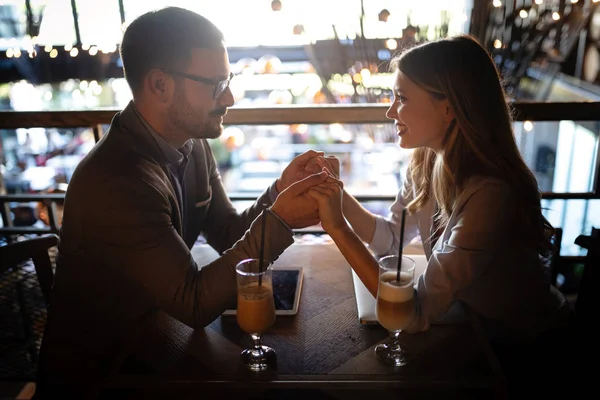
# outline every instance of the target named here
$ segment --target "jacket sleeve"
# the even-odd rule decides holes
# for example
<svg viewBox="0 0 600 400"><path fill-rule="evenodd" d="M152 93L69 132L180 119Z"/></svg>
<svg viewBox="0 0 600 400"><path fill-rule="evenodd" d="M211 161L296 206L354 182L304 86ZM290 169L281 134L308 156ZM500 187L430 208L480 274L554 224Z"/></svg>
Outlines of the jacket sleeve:
<svg viewBox="0 0 600 400"><path fill-rule="evenodd" d="M221 254L228 249L238 240L242 237L251 224L262 211L265 207L269 207L273 204L271 193L274 189L275 182L261 194L255 202L243 211L238 212L227 195L213 155L208 144L203 142L209 177L209 183L211 187L212 197L211 203L204 223L203 234L209 244Z"/></svg>
<svg viewBox="0 0 600 400"><path fill-rule="evenodd" d="M116 279L131 288L133 295L147 299L150 303L186 324L195 328L207 325L228 308L236 303L236 287L235 266L241 259L259 257L260 219L249 221L249 229L233 246L216 260L200 269L196 264L188 248L175 229L171 220L172 208L163 188L159 188L160 182L143 180L132 184L131 180L120 178L113 185L114 195L108 194L103 209L98 215L89 234L94 236L85 242L94 244L90 251L93 257L109 268ZM288 229L271 213L267 212L266 237L275 239L266 241L265 256L267 261L275 260L294 240ZM127 209L127 213L117 211Z"/></svg>

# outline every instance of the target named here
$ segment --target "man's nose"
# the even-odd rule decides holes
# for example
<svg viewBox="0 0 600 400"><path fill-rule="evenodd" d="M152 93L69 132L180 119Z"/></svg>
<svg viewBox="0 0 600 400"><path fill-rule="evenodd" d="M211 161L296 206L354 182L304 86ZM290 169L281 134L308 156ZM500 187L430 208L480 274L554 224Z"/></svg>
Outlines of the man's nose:
<svg viewBox="0 0 600 400"><path fill-rule="evenodd" d="M219 105L225 107L230 107L234 105L235 104L235 100L232 92L230 88L228 86L220 97L219 96L218 103Z"/></svg>

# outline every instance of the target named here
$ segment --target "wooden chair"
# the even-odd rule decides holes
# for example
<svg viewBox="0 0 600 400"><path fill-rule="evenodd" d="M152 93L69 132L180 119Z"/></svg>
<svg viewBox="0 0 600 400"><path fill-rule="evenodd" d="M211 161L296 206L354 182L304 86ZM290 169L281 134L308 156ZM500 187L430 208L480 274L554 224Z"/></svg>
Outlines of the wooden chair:
<svg viewBox="0 0 600 400"><path fill-rule="evenodd" d="M584 258L583 272L580 279L574 306L574 317L571 321L569 332L561 343L557 343L556 350L567 354L562 361L555 360L555 364L561 372L561 379L567 383L568 392L564 398L579 398L596 387L592 368L589 367L590 363L595 362L595 353L592 349L596 347L597 339L596 331L592 327L594 312L593 308L598 298L599 285L594 270L600 267L600 229L592 228L591 235L579 235L574 242L581 247L587 249L587 254Z"/></svg>
<svg viewBox="0 0 600 400"><path fill-rule="evenodd" d="M19 264L30 259L32 260L35 268L37 277L47 306L50 300L50 294L54 279L54 275L51 260L48 251L50 248L56 246L58 242L58 236L54 234L49 234L42 236L28 239L0 246L0 273L4 273L10 269L17 267Z"/></svg>
<svg viewBox="0 0 600 400"><path fill-rule="evenodd" d="M40 305L39 292L28 292L36 289L30 285L35 283L35 278L30 275L34 272L22 263L32 259L35 274L43 296L43 301L47 307L50 301L50 295L54 277L49 249L57 245L59 237L54 234L50 234L0 246L0 275L7 285L14 288L15 294L14 300L20 311L16 314L6 314L14 324L9 327L5 327L7 335L2 345L4 349L0 363L6 375L2 374L1 380L25 381L34 379L35 365L38 359L37 338L34 326L35 320L39 315L39 309L34 304ZM7 305L3 311L7 312L11 309ZM24 271L18 271L21 267Z"/></svg>
<svg viewBox="0 0 600 400"><path fill-rule="evenodd" d="M548 264L548 270L550 282L552 285L557 286L557 278L561 268L560 261L560 253L561 249L562 237L563 233L562 228L555 228L554 235L551 237L551 241L555 249L553 253L550 257Z"/></svg>
<svg viewBox="0 0 600 400"><path fill-rule="evenodd" d="M575 304L575 322L577 331L583 334L589 334L593 331L590 330L594 313L593 309L595 301L598 301L598 292L600 289L594 269L600 268L600 229L592 228L591 236L579 235L574 242L581 247L587 249L587 254L585 258L583 271L580 281Z"/></svg>

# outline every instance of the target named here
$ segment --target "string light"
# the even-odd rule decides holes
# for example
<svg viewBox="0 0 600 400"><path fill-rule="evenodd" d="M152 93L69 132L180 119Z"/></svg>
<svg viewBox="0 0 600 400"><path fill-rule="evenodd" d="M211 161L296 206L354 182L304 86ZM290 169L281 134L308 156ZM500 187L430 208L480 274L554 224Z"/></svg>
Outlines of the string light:
<svg viewBox="0 0 600 400"><path fill-rule="evenodd" d="M282 4L280 0L273 0L271 3L271 7L272 11L280 11L282 7Z"/></svg>
<svg viewBox="0 0 600 400"><path fill-rule="evenodd" d="M552 17L553 20L558 21L560 18L560 14L557 12L553 12Z"/></svg>
<svg viewBox="0 0 600 400"><path fill-rule="evenodd" d="M493 0L493 3L492 3L494 7L498 8L502 6L502 2L499 0Z"/></svg>
<svg viewBox="0 0 600 400"><path fill-rule="evenodd" d="M364 81L368 81L371 77L371 71L368 69L367 68L363 68L360 72L362 79L363 83Z"/></svg>

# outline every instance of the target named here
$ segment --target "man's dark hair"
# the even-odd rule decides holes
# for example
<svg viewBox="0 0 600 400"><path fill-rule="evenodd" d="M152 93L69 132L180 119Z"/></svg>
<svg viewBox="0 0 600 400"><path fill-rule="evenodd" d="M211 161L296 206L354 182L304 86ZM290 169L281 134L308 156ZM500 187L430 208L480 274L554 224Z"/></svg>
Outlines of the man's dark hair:
<svg viewBox="0 0 600 400"><path fill-rule="evenodd" d="M191 55L192 49L212 48L221 48L224 38L222 33L211 21L196 13L179 7L169 7L149 12L135 19L127 28L124 34L120 51L125 77L134 95L140 92L146 75L152 68L163 68L177 70L186 68L191 61Z"/></svg>

